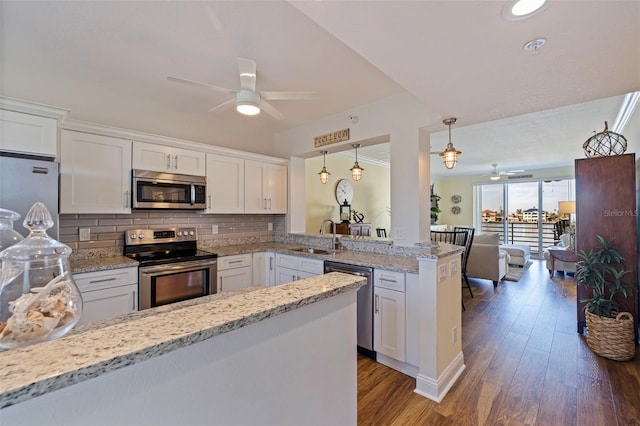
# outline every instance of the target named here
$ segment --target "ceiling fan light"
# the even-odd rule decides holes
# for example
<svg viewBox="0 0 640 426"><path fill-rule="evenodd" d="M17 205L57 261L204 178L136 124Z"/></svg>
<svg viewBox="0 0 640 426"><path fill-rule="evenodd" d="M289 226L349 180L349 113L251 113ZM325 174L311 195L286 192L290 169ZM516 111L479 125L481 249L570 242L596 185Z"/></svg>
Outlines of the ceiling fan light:
<svg viewBox="0 0 640 426"><path fill-rule="evenodd" d="M248 115L251 116L256 115L260 113L260 108L255 104L251 102L246 101L242 101L237 103L236 110L240 113L244 115Z"/></svg>
<svg viewBox="0 0 640 426"><path fill-rule="evenodd" d="M500 180L500 176L499 173L495 172L492 172L490 176L490 180L497 181L495 180Z"/></svg>
<svg viewBox="0 0 640 426"><path fill-rule="evenodd" d="M261 110L259 107L260 97L258 93L253 91L243 89L239 91L236 95L236 110L241 114L250 116L259 114Z"/></svg>

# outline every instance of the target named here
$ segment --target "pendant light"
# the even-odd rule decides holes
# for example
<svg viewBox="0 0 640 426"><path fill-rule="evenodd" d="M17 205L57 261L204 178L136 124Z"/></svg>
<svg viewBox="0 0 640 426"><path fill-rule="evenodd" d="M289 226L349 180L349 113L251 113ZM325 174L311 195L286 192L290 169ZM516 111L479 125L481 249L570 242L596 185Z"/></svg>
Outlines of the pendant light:
<svg viewBox="0 0 640 426"><path fill-rule="evenodd" d="M325 166L326 160L326 154L329 152L325 150L326 151L321 151L321 154L323 154L323 166L322 171L318 173L320 177L320 180L322 184L326 184L329 180L329 176L331 173L326 170L326 164Z"/></svg>
<svg viewBox="0 0 640 426"><path fill-rule="evenodd" d="M354 166L350 169L351 171L353 180L358 181L362 178L362 173L364 169L359 166L357 159L357 149L362 145L360 144L352 144L352 145L355 149L355 162Z"/></svg>
<svg viewBox="0 0 640 426"><path fill-rule="evenodd" d="M444 160L444 164L447 169L451 169L454 168L457 162L457 157L463 153L461 151L457 151L453 146L451 140L451 125L455 123L457 119L454 117L443 119L443 123L449 127L449 141L445 150L439 154Z"/></svg>

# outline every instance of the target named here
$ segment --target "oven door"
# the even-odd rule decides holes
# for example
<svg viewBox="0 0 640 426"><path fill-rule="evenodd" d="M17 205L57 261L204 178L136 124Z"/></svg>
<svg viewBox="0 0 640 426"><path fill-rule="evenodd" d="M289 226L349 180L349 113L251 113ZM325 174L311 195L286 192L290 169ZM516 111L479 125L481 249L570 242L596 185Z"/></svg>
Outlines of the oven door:
<svg viewBox="0 0 640 426"><path fill-rule="evenodd" d="M217 260L208 259L197 261L180 262L156 266L140 267L139 272L139 309L141 310L213 294L217 292Z"/></svg>

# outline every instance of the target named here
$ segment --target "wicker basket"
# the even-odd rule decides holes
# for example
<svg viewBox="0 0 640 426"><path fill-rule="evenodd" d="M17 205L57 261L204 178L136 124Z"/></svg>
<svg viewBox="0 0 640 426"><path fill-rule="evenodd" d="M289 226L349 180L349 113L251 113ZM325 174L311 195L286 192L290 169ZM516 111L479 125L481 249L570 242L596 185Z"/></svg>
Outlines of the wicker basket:
<svg viewBox="0 0 640 426"><path fill-rule="evenodd" d="M627 361L632 359L635 355L634 328L634 323L633 316L628 312L622 312L618 314L616 318L603 317L590 313L585 307L585 311L587 330L586 343L592 351L603 357L618 361Z"/></svg>

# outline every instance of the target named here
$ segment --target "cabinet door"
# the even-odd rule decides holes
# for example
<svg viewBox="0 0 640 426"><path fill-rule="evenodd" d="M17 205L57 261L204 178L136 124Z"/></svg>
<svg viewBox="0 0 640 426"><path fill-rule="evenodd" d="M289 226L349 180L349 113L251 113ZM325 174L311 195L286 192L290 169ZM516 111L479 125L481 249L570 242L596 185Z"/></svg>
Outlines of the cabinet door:
<svg viewBox="0 0 640 426"><path fill-rule="evenodd" d="M277 266L275 271L276 275L276 285L280 285L295 281L297 280L298 274L297 270Z"/></svg>
<svg viewBox="0 0 640 426"><path fill-rule="evenodd" d="M99 290L84 292L82 293L83 305L83 310L78 325L109 318L137 311L137 284L108 288Z"/></svg>
<svg viewBox="0 0 640 426"><path fill-rule="evenodd" d="M275 284L275 253L270 252L253 253L253 285L270 287Z"/></svg>
<svg viewBox="0 0 640 426"><path fill-rule="evenodd" d="M245 184L244 191L245 213L268 213L267 192L267 164L253 161L245 160Z"/></svg>
<svg viewBox="0 0 640 426"><path fill-rule="evenodd" d="M404 293L383 288L374 287L374 350L402 362L405 362L405 297Z"/></svg>
<svg viewBox="0 0 640 426"><path fill-rule="evenodd" d="M60 191L60 213L130 213L131 193L131 142L127 140L63 130L61 134Z"/></svg>
<svg viewBox="0 0 640 426"><path fill-rule="evenodd" d="M216 155L212 154L207 154L206 174L207 178L207 213L244 213L245 207L245 173L244 160L236 158Z"/></svg>
<svg viewBox="0 0 640 426"><path fill-rule="evenodd" d="M268 186L267 201L268 213L279 214L283 214L287 213L287 166L271 164L268 167Z"/></svg>
<svg viewBox="0 0 640 426"><path fill-rule="evenodd" d="M172 165L173 161L173 148L168 146L140 142L134 141L132 151L132 168L153 171L162 172L173 171Z"/></svg>
<svg viewBox="0 0 640 426"><path fill-rule="evenodd" d="M218 271L217 276L218 292L237 290L251 286L252 276L252 269L249 265L245 267L232 269L222 271Z"/></svg>
<svg viewBox="0 0 640 426"><path fill-rule="evenodd" d="M204 152L179 148L173 148L172 159L173 171L176 173L199 176L206 176L206 157Z"/></svg>
<svg viewBox="0 0 640 426"><path fill-rule="evenodd" d="M17 112L5 110L0 110L0 150L19 153L35 154L39 154L51 157L56 157L57 149L57 122L55 119Z"/></svg>

